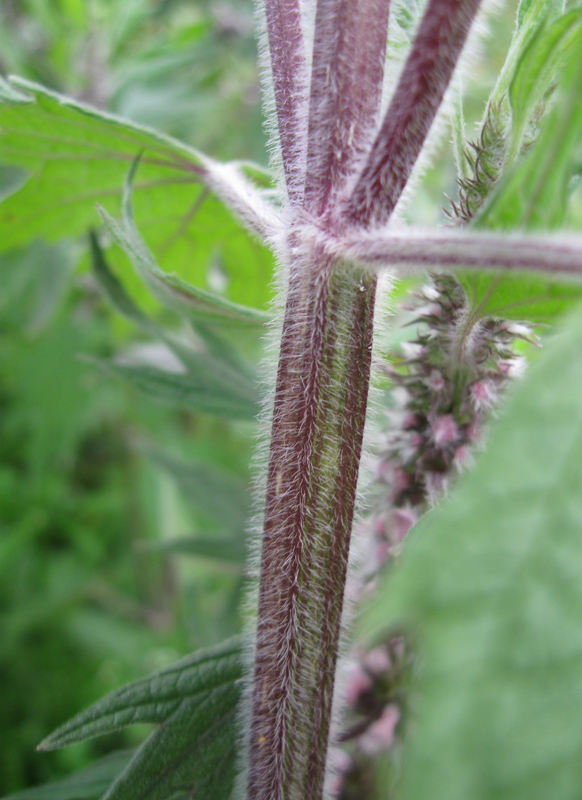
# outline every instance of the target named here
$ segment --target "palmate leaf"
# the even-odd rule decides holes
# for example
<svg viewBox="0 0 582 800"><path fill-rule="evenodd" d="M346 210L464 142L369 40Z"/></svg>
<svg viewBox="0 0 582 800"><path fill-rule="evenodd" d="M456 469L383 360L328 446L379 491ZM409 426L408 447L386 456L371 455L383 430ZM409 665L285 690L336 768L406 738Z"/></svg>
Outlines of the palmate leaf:
<svg viewBox="0 0 582 800"><path fill-rule="evenodd" d="M582 625L582 311L579 307L511 396L476 465L441 508L428 514L409 535L399 566L385 576L366 620L372 631L405 621L416 633L422 663L415 689L415 720L410 729L403 797L407 800L569 800L579 797L582 781Z"/></svg>
<svg viewBox="0 0 582 800"><path fill-rule="evenodd" d="M163 269L175 270L198 285L204 286L209 265L218 263L230 282L226 290L228 296L251 305L263 306L268 298L273 259L267 250L247 233L218 199L201 182L199 173L204 158L194 150L172 139L140 126L98 111L22 79L12 79L12 84L0 84L0 167L24 170L28 175L20 191L15 191L0 205L0 249L6 250L27 244L38 236L50 241L83 235L98 219L95 212L96 201L114 216L119 209L123 183L127 170L138 154L142 153L139 180L135 186L136 219ZM244 168L245 174L250 175L254 171Z"/></svg>
<svg viewBox="0 0 582 800"><path fill-rule="evenodd" d="M582 40L582 9L574 9L541 27L524 52L518 64L509 88L509 97L512 113L511 134L517 152L525 129L536 107L542 100L560 69L560 65L579 50Z"/></svg>
<svg viewBox="0 0 582 800"><path fill-rule="evenodd" d="M101 759L63 779L21 791L3 798L3 800L97 800L102 797L113 783L128 765L134 754L134 750L128 750L113 753Z"/></svg>
<svg viewBox="0 0 582 800"><path fill-rule="evenodd" d="M148 678L136 681L112 693L61 727L41 743L39 750L54 749L118 730L136 723L155 723L157 727L141 746L125 770L115 781L105 796L109 800L163 800L177 796L195 797L199 800L228 800L234 776L236 738L234 720L240 692L241 668L239 639L232 639L218 647L198 652Z"/></svg>

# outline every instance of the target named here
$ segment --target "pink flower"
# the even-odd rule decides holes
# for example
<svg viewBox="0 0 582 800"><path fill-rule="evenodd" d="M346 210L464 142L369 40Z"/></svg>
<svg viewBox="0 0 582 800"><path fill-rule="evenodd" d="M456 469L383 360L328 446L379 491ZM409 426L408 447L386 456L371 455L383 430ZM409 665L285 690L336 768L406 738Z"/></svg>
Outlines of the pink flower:
<svg viewBox="0 0 582 800"><path fill-rule="evenodd" d="M360 739L360 745L363 752L370 756L374 756L385 750L389 749L394 742L394 737L395 729L400 719L400 712L398 708L395 704L389 704L384 710L381 717L368 728L366 732Z"/></svg>
<svg viewBox="0 0 582 800"><path fill-rule="evenodd" d="M373 682L369 674L357 663L353 668L345 686L345 699L348 705L354 707L360 696L372 688Z"/></svg>
<svg viewBox="0 0 582 800"><path fill-rule="evenodd" d="M497 402L498 396L497 388L493 382L489 380L482 380L474 383L472 386L470 391L472 400L477 411L486 410L492 407Z"/></svg>
<svg viewBox="0 0 582 800"><path fill-rule="evenodd" d="M365 657L364 662L365 667L374 675L379 675L388 670L390 666L390 658L386 648L380 646L369 651Z"/></svg>
<svg viewBox="0 0 582 800"><path fill-rule="evenodd" d="M433 438L434 442L439 446L445 445L454 441L458 438L459 434L457 425L452 415L447 414L436 418L431 425Z"/></svg>
<svg viewBox="0 0 582 800"><path fill-rule="evenodd" d="M416 523L417 517L411 509L406 507L393 509L390 513L388 519L388 523L391 535L390 537L395 543L399 543L403 541L411 527Z"/></svg>
<svg viewBox="0 0 582 800"><path fill-rule="evenodd" d="M428 388L432 391L437 393L442 391L445 387L446 383L444 377L440 371L435 369L431 371L430 375L427 381Z"/></svg>

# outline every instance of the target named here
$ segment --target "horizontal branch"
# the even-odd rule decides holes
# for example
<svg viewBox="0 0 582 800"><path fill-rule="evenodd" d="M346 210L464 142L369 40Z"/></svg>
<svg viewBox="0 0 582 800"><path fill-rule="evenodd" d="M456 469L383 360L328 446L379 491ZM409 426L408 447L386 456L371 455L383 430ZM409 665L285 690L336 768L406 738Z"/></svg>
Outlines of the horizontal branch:
<svg viewBox="0 0 582 800"><path fill-rule="evenodd" d="M343 240L338 247L343 257L378 269L395 267L406 273L442 268L469 268L531 271L582 278L582 236L571 235L547 236L536 236L493 233L456 233L447 231L410 229L382 234L358 233Z"/></svg>
<svg viewBox="0 0 582 800"><path fill-rule="evenodd" d="M270 242L279 235L282 227L282 221L276 208L268 203L260 192L233 164L218 162L202 155L202 168L201 179L251 232L257 234L264 242Z"/></svg>
<svg viewBox="0 0 582 800"><path fill-rule="evenodd" d="M480 5L480 0L430 0L421 22L410 53L404 66L396 89L363 171L360 176L346 209L346 215L352 222L367 226L372 223L383 224L388 220L406 185L440 105L462 51L472 22Z"/></svg>

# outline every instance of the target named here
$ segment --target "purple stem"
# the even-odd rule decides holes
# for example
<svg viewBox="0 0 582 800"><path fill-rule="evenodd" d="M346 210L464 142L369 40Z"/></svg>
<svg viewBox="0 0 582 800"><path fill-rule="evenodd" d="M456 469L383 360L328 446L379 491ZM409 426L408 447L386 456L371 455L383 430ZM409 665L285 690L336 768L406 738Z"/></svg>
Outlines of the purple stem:
<svg viewBox="0 0 582 800"><path fill-rule="evenodd" d="M348 258L379 268L397 267L412 271L433 268L469 267L483 269L521 270L582 277L582 237L563 235L559 237L524 237L512 234L462 233L415 232L413 228L410 232L355 236L346 238L337 249Z"/></svg>
<svg viewBox="0 0 582 800"><path fill-rule="evenodd" d="M282 338L273 418L264 524L250 740L248 800L288 800L299 798L318 800L322 797L347 564L370 371L375 278L337 267L317 246L306 260L292 267Z"/></svg>
<svg viewBox="0 0 582 800"><path fill-rule="evenodd" d="M310 94L307 165L305 189L305 208L314 215L320 216L363 157L376 129L382 91L389 15L389 0L317 0Z"/></svg>
<svg viewBox="0 0 582 800"><path fill-rule="evenodd" d="M404 67L398 84L365 166L345 209L345 215L352 224L358 223L366 227L385 224L389 218L406 185L442 100L467 37L470 27L479 7L480 0L430 0L421 22L410 53Z"/></svg>
<svg viewBox="0 0 582 800"><path fill-rule="evenodd" d="M304 176L305 138L302 132L304 126L307 86L307 76L300 8L298 0L265 0L265 9L274 92L283 165L290 203L296 204L302 196Z"/></svg>

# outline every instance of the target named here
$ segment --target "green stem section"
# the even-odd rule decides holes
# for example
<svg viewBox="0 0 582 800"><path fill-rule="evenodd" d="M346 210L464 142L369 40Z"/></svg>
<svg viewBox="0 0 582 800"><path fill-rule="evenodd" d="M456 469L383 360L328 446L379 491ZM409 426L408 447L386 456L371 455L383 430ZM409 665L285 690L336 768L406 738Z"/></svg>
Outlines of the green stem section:
<svg viewBox="0 0 582 800"><path fill-rule="evenodd" d="M351 267L334 264L314 248L309 258L292 268L282 335L274 406L265 509L253 691L248 789L248 800L317 800L322 797L350 539L370 377L375 279Z"/></svg>

